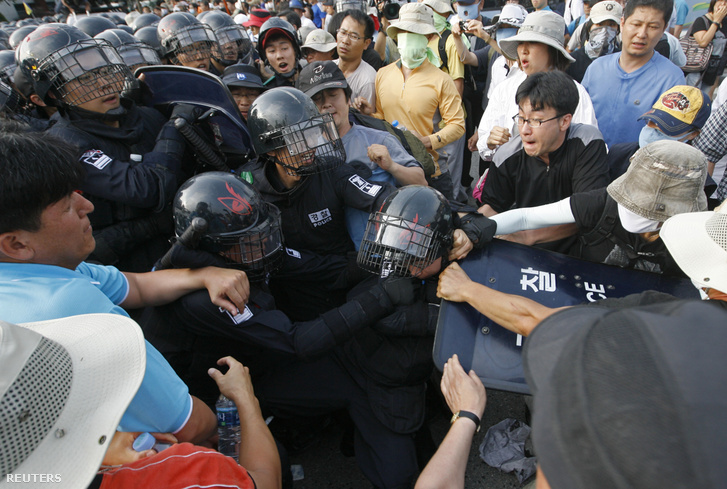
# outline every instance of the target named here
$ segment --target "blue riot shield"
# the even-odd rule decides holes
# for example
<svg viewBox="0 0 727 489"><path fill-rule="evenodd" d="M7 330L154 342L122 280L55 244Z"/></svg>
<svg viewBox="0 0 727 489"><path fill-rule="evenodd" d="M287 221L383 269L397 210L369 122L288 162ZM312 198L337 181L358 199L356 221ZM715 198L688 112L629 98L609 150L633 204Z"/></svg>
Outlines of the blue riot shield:
<svg viewBox="0 0 727 489"><path fill-rule="evenodd" d="M226 157L228 165L232 170L254 155L251 137L248 129L241 117L231 93L218 77L199 69L167 65L140 67L134 75L144 74L144 80L151 92L151 99L147 101L148 105L154 107L169 117L173 105L180 103L194 105L206 110L211 109L210 115L206 117L203 126L205 139Z"/></svg>
<svg viewBox="0 0 727 489"><path fill-rule="evenodd" d="M472 280L502 292L523 296L549 307L558 307L592 302L601 299L622 297L647 290L656 290L682 298L699 298L698 292L688 279L620 268L586 261L548 251L496 239L484 249L472 253L460 264ZM454 353L458 354L461 364L466 371L473 369L486 387L518 393L530 393L524 378L521 355L524 338L502 327L485 317L468 304L442 301L432 358L439 370Z"/></svg>

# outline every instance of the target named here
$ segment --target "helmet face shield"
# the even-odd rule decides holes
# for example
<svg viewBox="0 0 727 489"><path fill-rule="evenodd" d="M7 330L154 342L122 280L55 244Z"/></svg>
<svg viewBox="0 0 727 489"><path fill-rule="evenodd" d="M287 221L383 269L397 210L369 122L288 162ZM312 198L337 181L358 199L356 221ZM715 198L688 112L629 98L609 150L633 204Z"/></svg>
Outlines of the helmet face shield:
<svg viewBox="0 0 727 489"><path fill-rule="evenodd" d="M278 268L282 259L283 242L280 211L273 204L264 204L267 208L267 218L253 228L248 229L240 235L212 237L212 241L226 249L220 253L229 260L240 265L240 268L249 273L258 273L265 274L273 272Z"/></svg>
<svg viewBox="0 0 727 489"><path fill-rule="evenodd" d="M392 274L397 276L408 277L415 277L421 275L424 270L435 262L441 255L442 251L441 246L446 239L430 228L402 218L377 212L370 217L360 248L357 259L359 266L369 271L380 274L383 278Z"/></svg>
<svg viewBox="0 0 727 489"><path fill-rule="evenodd" d="M125 62L113 47L105 41L90 40L77 42L53 53L40 62L37 71L49 73L51 85L65 104L71 106L76 106L101 97L120 94L133 77Z"/></svg>
<svg viewBox="0 0 727 489"><path fill-rule="evenodd" d="M275 160L283 166L290 175L306 175L331 170L345 161L345 152L331 114L323 114L305 121L284 127L281 132L279 149L275 151Z"/></svg>
<svg viewBox="0 0 727 489"><path fill-rule="evenodd" d="M133 73L138 68L144 66L149 66L160 65L161 61L157 52L149 46L143 43L121 45L117 50L124 61Z"/></svg>
<svg viewBox="0 0 727 489"><path fill-rule="evenodd" d="M214 34L210 28L203 24L199 24L186 27L176 33L176 46L173 50L172 54L180 64L197 61L207 60L213 57L217 59L220 55L218 42Z"/></svg>
<svg viewBox="0 0 727 489"><path fill-rule="evenodd" d="M227 66L240 62L247 63L251 60L253 45L243 28L237 26L231 26L220 29L215 32L220 48L221 55L218 61Z"/></svg>

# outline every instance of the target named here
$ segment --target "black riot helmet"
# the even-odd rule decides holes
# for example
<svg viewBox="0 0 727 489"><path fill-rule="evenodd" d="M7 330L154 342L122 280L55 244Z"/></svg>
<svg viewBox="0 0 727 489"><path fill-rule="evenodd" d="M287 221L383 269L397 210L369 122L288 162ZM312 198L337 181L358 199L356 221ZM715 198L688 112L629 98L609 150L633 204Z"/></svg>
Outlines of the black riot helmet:
<svg viewBox="0 0 727 489"><path fill-rule="evenodd" d="M144 27L151 26L155 26L160 22L161 18L155 14L151 13L145 13L139 15L135 17L131 25L135 33L140 29Z"/></svg>
<svg viewBox="0 0 727 489"><path fill-rule="evenodd" d="M135 31L134 37L153 48L157 53L161 60L162 54L161 44L158 37L157 32L156 26L145 26Z"/></svg>
<svg viewBox="0 0 727 489"><path fill-rule="evenodd" d="M243 27L236 23L230 15L218 10L211 10L197 16L198 20L212 28L216 36L220 49L219 56L214 59L224 66L229 66L240 63L251 64L253 48L252 42Z"/></svg>
<svg viewBox="0 0 727 489"><path fill-rule="evenodd" d="M345 151L331 114L321 114L312 100L301 91L291 87L279 87L262 93L251 105L247 122L253 141L254 149L259 157L272 159L276 163L284 167L289 175L303 176L332 169L345 161Z"/></svg>
<svg viewBox="0 0 727 489"><path fill-rule="evenodd" d="M296 59L301 59L301 50L297 34L293 26L285 20L279 17L272 17L264 22L259 31L257 45L257 50L260 57L264 62L268 62L265 52L266 43L272 38L277 35L282 35L291 41L296 53Z"/></svg>
<svg viewBox="0 0 727 489"><path fill-rule="evenodd" d="M12 50L0 50L0 80L6 84L11 85L14 81L14 76L15 70L17 66L15 58L15 52Z"/></svg>
<svg viewBox="0 0 727 489"><path fill-rule="evenodd" d="M121 93L133 77L129 69L113 47L106 41L93 39L75 27L64 24L48 24L41 26L25 38L16 51L17 65L32 78L36 94L47 104L59 107L73 107L98 98Z"/></svg>
<svg viewBox="0 0 727 489"><path fill-rule="evenodd" d="M454 228L452 211L448 202L442 194L431 187L411 185L397 190L387 197L379 211L371 214L359 251L357 261L362 268L382 276L393 274L397 276L417 276L439 258L443 258L442 268L452 246Z"/></svg>
<svg viewBox="0 0 727 489"><path fill-rule="evenodd" d="M106 17L100 16L86 16L84 17L79 17L77 21L75 22L74 27L78 28L91 37L94 37L104 31L110 29L116 29L116 24Z"/></svg>
<svg viewBox="0 0 727 489"><path fill-rule="evenodd" d="M116 28L107 30L95 36L95 39L102 39L108 41L116 50L133 73L138 68L143 66L160 65L161 61L157 52L150 46L140 41L135 37L124 30Z"/></svg>
<svg viewBox="0 0 727 489"><path fill-rule="evenodd" d="M225 257L232 264L246 271L252 280L261 277L277 268L284 252L283 247L280 212L274 205L264 202L259 192L250 184L241 178L231 173L219 172L206 172L191 178L180 187L173 202L174 221L176 234L180 236L192 223L195 218L204 218L208 227L199 241L200 249Z"/></svg>
<svg viewBox="0 0 727 489"><path fill-rule="evenodd" d="M37 29L38 25L29 25L21 27L12 32L12 33L9 37L8 43L12 49L16 49L24 39L24 38Z"/></svg>
<svg viewBox="0 0 727 489"><path fill-rule="evenodd" d="M219 46L214 33L210 27L202 23L192 15L186 12L175 12L164 17L157 26L157 33L161 44L162 58L168 59L175 64L185 64L197 61L209 60L214 57L219 57Z"/></svg>

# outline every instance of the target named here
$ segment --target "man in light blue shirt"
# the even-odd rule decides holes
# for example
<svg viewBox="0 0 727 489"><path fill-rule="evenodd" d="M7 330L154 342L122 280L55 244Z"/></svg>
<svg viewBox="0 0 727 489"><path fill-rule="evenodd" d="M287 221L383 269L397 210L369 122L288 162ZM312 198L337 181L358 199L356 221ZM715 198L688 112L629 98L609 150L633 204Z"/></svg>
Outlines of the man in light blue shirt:
<svg viewBox="0 0 727 489"><path fill-rule="evenodd" d="M582 83L591 97L599 127L608 146L620 143L637 141L642 125L637 119L647 108L652 106L661 93L674 86L685 84L684 75L679 68L654 50L666 29L672 10L672 0L632 0L626 4L621 22L622 52L596 58L586 71Z"/></svg>
<svg viewBox="0 0 727 489"><path fill-rule="evenodd" d="M7 123L0 126L0 172L3 176L0 186L0 319L15 323L36 321L89 313L111 313L127 315L123 309L165 304L195 290L207 288L213 301L219 306L232 311L243 308L249 291L249 285L243 272L213 268L193 270L169 270L146 273L123 273L113 267L90 264L83 261L96 247L88 215L93 211L93 205L76 191L83 180L83 170L73 150L63 142L40 133L24 132L26 128ZM171 432L181 441L202 443L215 433L216 416L204 403L189 394L187 387L157 350L147 342L145 375L140 388L121 420L120 429L126 431Z"/></svg>

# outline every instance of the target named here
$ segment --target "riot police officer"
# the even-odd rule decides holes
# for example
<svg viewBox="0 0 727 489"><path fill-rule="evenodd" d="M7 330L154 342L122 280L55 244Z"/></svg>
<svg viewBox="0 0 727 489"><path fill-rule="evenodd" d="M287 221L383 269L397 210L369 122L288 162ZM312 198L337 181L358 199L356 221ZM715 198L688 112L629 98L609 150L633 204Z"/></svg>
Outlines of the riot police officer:
<svg viewBox="0 0 727 489"><path fill-rule="evenodd" d="M90 216L97 245L92 258L104 264L114 264L133 272L147 271L166 248L166 239L171 233L169 212L163 212L174 195L182 175L181 164L185 143L178 131L155 110L138 106L119 95L133 78L129 69L112 46L105 41L93 39L76 28L63 24L45 24L27 36L18 49L19 68L33 81L34 92L46 104L56 107L59 111L52 117L56 122L50 130L52 134L75 145L86 170L86 176L82 190L96 208Z"/></svg>
<svg viewBox="0 0 727 489"><path fill-rule="evenodd" d="M208 25L202 23L192 15L186 12L176 12L162 18L157 26L157 33L161 44L162 58L166 63L196 68L205 71L211 71L211 60L215 57L220 57L218 43L214 33Z"/></svg>

